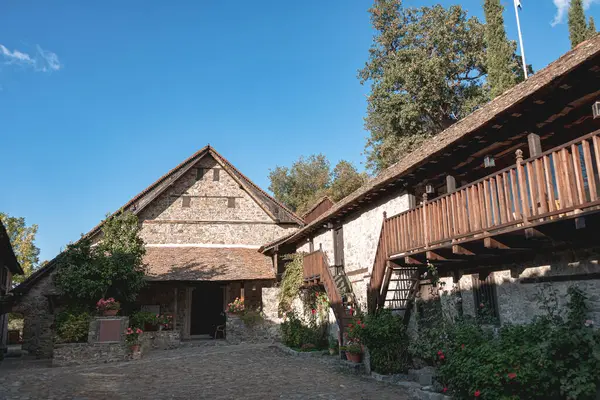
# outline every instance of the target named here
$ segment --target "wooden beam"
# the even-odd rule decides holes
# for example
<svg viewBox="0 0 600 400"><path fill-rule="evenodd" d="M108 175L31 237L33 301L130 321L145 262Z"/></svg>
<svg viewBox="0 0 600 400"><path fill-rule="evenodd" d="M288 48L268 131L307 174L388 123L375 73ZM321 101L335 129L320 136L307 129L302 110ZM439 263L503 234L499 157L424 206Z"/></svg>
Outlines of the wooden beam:
<svg viewBox="0 0 600 400"><path fill-rule="evenodd" d="M462 246L458 245L452 245L452 252L453 254L470 256L474 256L476 254Z"/></svg>
<svg viewBox="0 0 600 400"><path fill-rule="evenodd" d="M490 249L500 249L504 250L506 249L510 249L510 247L506 245L491 237L487 237L485 238L484 239L484 247Z"/></svg>
<svg viewBox="0 0 600 400"><path fill-rule="evenodd" d="M409 264L422 265L423 263L416 259L412 257L408 256L407 255L404 259L405 264Z"/></svg>
<svg viewBox="0 0 600 400"><path fill-rule="evenodd" d="M426 251L426 257L428 260L437 261L447 261L448 259L433 251Z"/></svg>

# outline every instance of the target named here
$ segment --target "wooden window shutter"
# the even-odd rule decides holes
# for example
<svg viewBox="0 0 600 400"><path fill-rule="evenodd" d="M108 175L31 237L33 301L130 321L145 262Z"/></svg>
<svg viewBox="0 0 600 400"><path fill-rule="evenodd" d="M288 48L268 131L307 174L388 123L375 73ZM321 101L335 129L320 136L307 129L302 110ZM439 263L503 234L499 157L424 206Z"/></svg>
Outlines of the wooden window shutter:
<svg viewBox="0 0 600 400"><path fill-rule="evenodd" d="M191 204L191 197L187 196L182 196L182 207L187 208L189 208Z"/></svg>
<svg viewBox="0 0 600 400"><path fill-rule="evenodd" d="M213 171L213 181L219 181L220 179L220 169L216 168Z"/></svg>
<svg viewBox="0 0 600 400"><path fill-rule="evenodd" d="M202 179L205 173L205 169L203 168L197 168L196 173L196 179L197 181Z"/></svg>
<svg viewBox="0 0 600 400"><path fill-rule="evenodd" d="M235 197L228 197L228 208L235 208Z"/></svg>

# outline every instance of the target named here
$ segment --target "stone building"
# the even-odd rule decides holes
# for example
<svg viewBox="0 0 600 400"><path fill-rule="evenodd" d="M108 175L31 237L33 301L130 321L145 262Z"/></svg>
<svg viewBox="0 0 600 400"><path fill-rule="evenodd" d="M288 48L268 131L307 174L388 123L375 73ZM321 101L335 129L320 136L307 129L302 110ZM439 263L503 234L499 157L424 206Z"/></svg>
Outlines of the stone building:
<svg viewBox="0 0 600 400"><path fill-rule="evenodd" d="M303 224L302 220L258 187L211 147L207 146L170 171L122 207L136 214L141 225L141 235L146 245L145 261L149 283L139 296L138 304L142 309L156 313L172 315L174 325L184 339L214 335L216 326L224 324L224 311L226 304L238 297L244 298L248 307L261 307L262 289L275 283L276 272L270 259L257 251L261 244L295 231ZM15 290L19 297L12 309L24 315L24 349L41 357L52 355L52 325L54 320L56 292L52 280L56 259L36 272ZM92 240L101 240L101 223L85 235Z"/></svg>
<svg viewBox="0 0 600 400"><path fill-rule="evenodd" d="M9 306L12 296L11 290L12 286L12 275L22 275L23 271L16 258L6 228L0 219L0 354L0 360L6 348L7 343L8 325L8 316Z"/></svg>
<svg viewBox="0 0 600 400"><path fill-rule="evenodd" d="M410 318L417 297L426 298L431 294L429 279L422 279L430 265L436 266L444 285L440 292L449 312L476 315L483 304L498 323L524 323L539 314L539 291L554 290L560 302L564 302L567 288L576 284L587 294L593 320L600 325L600 273L598 243L600 184L600 117L592 109L600 106L600 36L596 36L569 52L547 67L442 132L391 166L353 193L316 216L300 230L265 245L260 249L277 263L286 253L304 252L305 282L323 284L337 307L338 324L343 328L345 316L342 310L352 302L366 310L388 307Z"/></svg>

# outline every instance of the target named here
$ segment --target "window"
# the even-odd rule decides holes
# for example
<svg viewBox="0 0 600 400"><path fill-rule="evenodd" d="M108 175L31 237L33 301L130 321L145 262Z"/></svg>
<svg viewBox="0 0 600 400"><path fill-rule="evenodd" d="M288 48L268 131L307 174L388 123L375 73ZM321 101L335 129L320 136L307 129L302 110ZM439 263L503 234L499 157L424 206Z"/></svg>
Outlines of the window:
<svg viewBox="0 0 600 400"><path fill-rule="evenodd" d="M499 322L499 317L495 283L491 272L484 280L480 280L479 274L472 274L472 282L476 314L477 318L481 320L481 322L486 323L494 324Z"/></svg>
<svg viewBox="0 0 600 400"><path fill-rule="evenodd" d="M196 171L196 180L202 180L202 179L205 174L205 169L203 168L198 168Z"/></svg>
<svg viewBox="0 0 600 400"><path fill-rule="evenodd" d="M182 207L187 208L189 208L191 204L191 197L187 196L182 196Z"/></svg>
<svg viewBox="0 0 600 400"><path fill-rule="evenodd" d="M213 170L213 181L219 181L220 179L220 175L219 173L220 169L216 168L214 169Z"/></svg>
<svg viewBox="0 0 600 400"><path fill-rule="evenodd" d="M228 208L235 208L235 197L229 197L227 198L228 202Z"/></svg>

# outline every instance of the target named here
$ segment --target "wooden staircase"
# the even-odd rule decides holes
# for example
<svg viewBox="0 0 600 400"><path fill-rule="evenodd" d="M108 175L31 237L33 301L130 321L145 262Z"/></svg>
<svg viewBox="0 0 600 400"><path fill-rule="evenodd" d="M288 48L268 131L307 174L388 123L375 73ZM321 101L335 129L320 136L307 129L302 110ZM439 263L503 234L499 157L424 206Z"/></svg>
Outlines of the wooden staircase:
<svg viewBox="0 0 600 400"><path fill-rule="evenodd" d="M419 277L420 271L418 267L414 266L399 266L388 259L392 255L388 241L390 227L387 224L387 219L384 219L381 232L370 281L368 297L369 309L372 312L380 308L387 308L402 315L406 322L408 321L413 302L419 290Z"/></svg>
<svg viewBox="0 0 600 400"><path fill-rule="evenodd" d="M339 341L343 344L343 334L346 329L352 320L353 310L356 308L355 297L352 291L352 287L342 268L330 267L326 254L319 250L305 256L303 261L304 269L304 286L318 285L323 286L328 296L330 304L336 318L340 333Z"/></svg>

